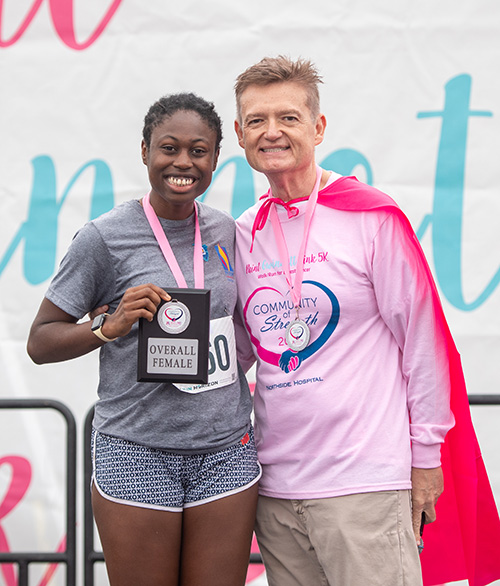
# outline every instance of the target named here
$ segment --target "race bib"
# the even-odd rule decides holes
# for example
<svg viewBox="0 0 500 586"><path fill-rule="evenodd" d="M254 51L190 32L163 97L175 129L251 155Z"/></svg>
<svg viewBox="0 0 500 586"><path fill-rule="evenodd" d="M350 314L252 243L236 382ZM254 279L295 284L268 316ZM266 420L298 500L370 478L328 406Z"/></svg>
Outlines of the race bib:
<svg viewBox="0 0 500 586"><path fill-rule="evenodd" d="M207 384L193 384L173 383L181 391L194 394L224 387L230 385L238 378L236 351L235 334L232 316L228 316L221 318L211 320L210 325L209 355L208 380Z"/></svg>

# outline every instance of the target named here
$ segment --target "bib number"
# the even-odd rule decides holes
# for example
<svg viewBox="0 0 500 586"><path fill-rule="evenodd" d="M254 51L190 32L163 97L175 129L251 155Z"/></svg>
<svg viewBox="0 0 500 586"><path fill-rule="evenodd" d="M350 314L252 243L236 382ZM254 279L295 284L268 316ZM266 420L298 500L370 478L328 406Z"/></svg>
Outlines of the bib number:
<svg viewBox="0 0 500 586"><path fill-rule="evenodd" d="M176 383L173 384L181 391L194 394L224 387L230 385L238 378L235 336L233 321L231 316L221 318L211 320L210 325L208 383L195 385Z"/></svg>

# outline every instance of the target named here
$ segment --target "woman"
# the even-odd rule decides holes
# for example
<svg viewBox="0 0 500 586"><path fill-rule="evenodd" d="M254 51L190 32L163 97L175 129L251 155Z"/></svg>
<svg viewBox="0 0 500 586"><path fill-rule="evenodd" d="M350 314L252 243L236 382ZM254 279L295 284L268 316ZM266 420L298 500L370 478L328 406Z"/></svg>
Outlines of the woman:
<svg viewBox="0 0 500 586"><path fill-rule="evenodd" d="M217 163L222 135L221 122L212 104L192 94L176 94L159 99L145 117L141 157L148 170L151 192L141 200L130 200L84 226L76 236L40 307L29 336L28 353L37 364L67 360L100 348L100 376L93 434L93 506L111 585L233 586L245 583L260 475L250 422L251 400L248 386L237 363L231 364L234 382L229 383L216 369L207 386L188 388L164 382L137 382L137 330L140 317L152 321L159 304L169 301L168 289L179 287L179 276L172 266L177 262L188 287L195 287L211 289L211 336L222 331L234 356L232 318L236 300L236 286L225 254L233 265L234 221L226 214L195 201L209 186ZM158 217L175 259L164 257L152 227ZM89 310L106 305L110 312L84 322L78 322ZM194 245L197 225L201 233L202 248ZM199 254L203 256L200 285Z"/></svg>

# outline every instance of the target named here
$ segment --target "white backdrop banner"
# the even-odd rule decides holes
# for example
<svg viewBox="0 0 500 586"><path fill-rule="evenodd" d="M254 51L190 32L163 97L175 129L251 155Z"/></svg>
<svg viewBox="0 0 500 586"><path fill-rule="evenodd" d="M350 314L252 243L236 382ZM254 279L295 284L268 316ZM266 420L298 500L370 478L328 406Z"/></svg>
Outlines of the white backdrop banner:
<svg viewBox="0 0 500 586"><path fill-rule="evenodd" d="M225 123L220 164L204 201L237 216L266 190L265 180L250 169L232 131L235 108L232 88L237 74L266 55L284 54L314 60L324 78L320 99L328 122L325 140L316 152L319 163L344 175L352 174L391 195L408 215L422 243L436 279L450 325L462 357L470 394L500 393L500 196L500 121L498 105L500 101L500 4L495 0L420 2L381 0L298 1L290 0L235 2L228 0L184 0L178 3L153 0L0 0L0 394L1 398L54 398L66 404L77 418L79 434L79 471L82 466L82 429L85 415L96 399L97 353L66 363L36 367L24 350L29 328L50 281L74 233L82 224L128 199L141 197L148 188L147 172L140 158L141 125L148 107L163 94L189 90L213 101ZM59 414L0 411L0 551L58 550L64 538L64 427ZM494 445L498 445L497 407L480 407L472 411L494 492L500 500L500 460ZM64 572L39 565L30 571L32 584L63 584ZM14 569L0 567L0 585L15 585ZM254 584L265 584L261 568L252 568L249 580ZM97 569L97 584L107 584L103 571Z"/></svg>

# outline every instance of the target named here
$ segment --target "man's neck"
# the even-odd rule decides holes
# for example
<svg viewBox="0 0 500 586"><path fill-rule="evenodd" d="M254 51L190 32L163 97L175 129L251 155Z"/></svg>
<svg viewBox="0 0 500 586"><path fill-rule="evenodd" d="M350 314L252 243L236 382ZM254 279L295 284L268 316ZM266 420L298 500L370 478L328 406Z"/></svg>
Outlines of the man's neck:
<svg viewBox="0 0 500 586"><path fill-rule="evenodd" d="M287 173L272 175L267 175L268 180L270 185L273 197L277 197L281 199L285 202L295 199L309 197L313 190L316 182L316 165L306 172L294 173ZM329 173L323 169L320 185L321 190L328 180Z"/></svg>

